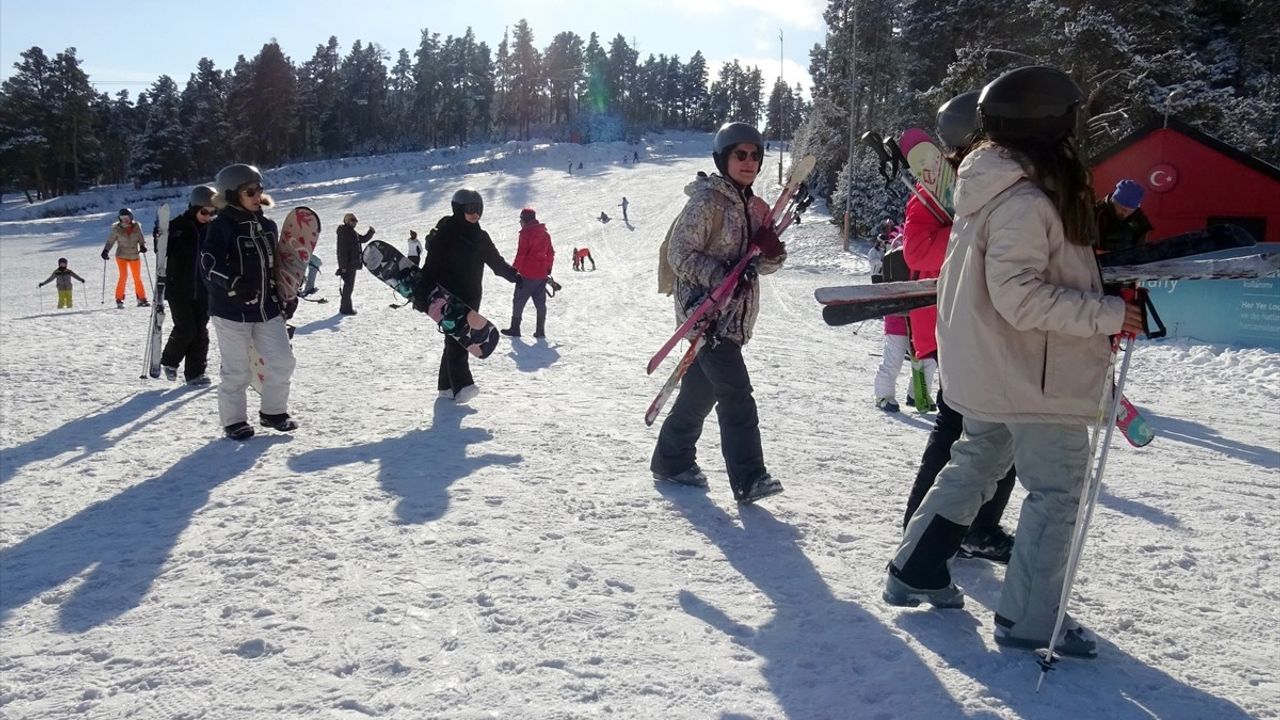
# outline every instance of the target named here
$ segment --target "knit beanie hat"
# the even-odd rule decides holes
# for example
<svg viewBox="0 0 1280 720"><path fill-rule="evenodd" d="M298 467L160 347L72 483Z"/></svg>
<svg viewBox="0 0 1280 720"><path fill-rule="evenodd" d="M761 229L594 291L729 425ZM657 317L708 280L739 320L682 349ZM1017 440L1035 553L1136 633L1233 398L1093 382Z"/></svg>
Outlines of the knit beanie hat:
<svg viewBox="0 0 1280 720"><path fill-rule="evenodd" d="M1112 194L1112 200L1117 204L1126 208L1135 209L1139 207L1144 195L1144 190L1142 186L1134 180L1125 179L1118 182Z"/></svg>
<svg viewBox="0 0 1280 720"><path fill-rule="evenodd" d="M537 222L536 211L532 208L525 207L520 214L520 221Z"/></svg>

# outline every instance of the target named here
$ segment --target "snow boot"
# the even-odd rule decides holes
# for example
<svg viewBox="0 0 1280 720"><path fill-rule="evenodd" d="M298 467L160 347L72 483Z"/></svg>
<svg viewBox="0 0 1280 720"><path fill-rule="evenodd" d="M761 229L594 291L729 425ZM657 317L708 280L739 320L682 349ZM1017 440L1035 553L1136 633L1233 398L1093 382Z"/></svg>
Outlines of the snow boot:
<svg viewBox="0 0 1280 720"><path fill-rule="evenodd" d="M298 424L287 413L273 414L268 414L259 412L259 417L261 425L265 427L270 427L278 431L284 432L288 432L298 429Z"/></svg>
<svg viewBox="0 0 1280 720"><path fill-rule="evenodd" d="M654 479L659 481L669 482L677 484L704 488L708 486L708 481L707 477L696 463L682 472L671 474L660 473L656 471L652 473Z"/></svg>
<svg viewBox="0 0 1280 720"><path fill-rule="evenodd" d="M740 505L747 505L752 504L760 500L774 495L781 494L784 490L781 483L766 473L757 479L736 499Z"/></svg>
<svg viewBox="0 0 1280 720"><path fill-rule="evenodd" d="M148 307L152 304L145 298L139 298L137 301L137 307Z"/></svg>
<svg viewBox="0 0 1280 720"><path fill-rule="evenodd" d="M211 380L205 373L185 380L188 386L198 387L202 387L211 385Z"/></svg>
<svg viewBox="0 0 1280 720"><path fill-rule="evenodd" d="M124 304L123 300L118 300L117 299L116 304L117 309L122 309L124 308Z"/></svg>
<svg viewBox="0 0 1280 720"><path fill-rule="evenodd" d="M993 527L972 527L965 536L956 555L962 558L976 558L989 560L1001 564L1007 565L1010 561L1014 540L1003 528L997 525Z"/></svg>
<svg viewBox="0 0 1280 720"><path fill-rule="evenodd" d="M226 437L243 442L253 437L255 433L254 429L246 422L240 422L226 426L224 430Z"/></svg>
<svg viewBox="0 0 1280 720"><path fill-rule="evenodd" d="M891 572L886 574L886 582L882 597L885 602L892 606L905 607L917 607L923 602L927 602L937 608L944 609L964 608L964 596L958 587L952 584L944 588L934 589L920 589L908 585L896 577Z"/></svg>
<svg viewBox="0 0 1280 720"><path fill-rule="evenodd" d="M511 327L504 329L500 330L500 334L510 337L521 337L521 333L519 327L513 324Z"/></svg>
<svg viewBox="0 0 1280 720"><path fill-rule="evenodd" d="M177 377L177 367L163 366L163 364L161 368L163 373L166 380L171 381L175 381Z"/></svg>
<svg viewBox="0 0 1280 720"><path fill-rule="evenodd" d="M454 398L454 402L461 404L467 403L478 395L479 391L475 384L470 384L458 390Z"/></svg>
<svg viewBox="0 0 1280 720"><path fill-rule="evenodd" d="M889 397L880 397L875 400L876 407L887 413L897 413L900 411L900 407L894 399Z"/></svg>
<svg viewBox="0 0 1280 720"><path fill-rule="evenodd" d="M1078 623L1068 615L1064 620L1062 630L1054 648L1055 653L1063 656L1087 659L1097 658L1097 637L1093 632ZM994 639L997 645L1018 649L1038 650L1048 648L1049 644L1048 638L1037 639L1020 637L1013 634L1013 623L996 614L995 622Z"/></svg>

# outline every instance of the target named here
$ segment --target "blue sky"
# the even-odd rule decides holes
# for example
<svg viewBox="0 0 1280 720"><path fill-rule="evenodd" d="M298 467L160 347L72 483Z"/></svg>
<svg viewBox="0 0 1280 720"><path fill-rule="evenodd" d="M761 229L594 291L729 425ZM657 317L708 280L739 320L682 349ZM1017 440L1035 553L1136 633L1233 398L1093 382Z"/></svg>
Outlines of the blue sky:
<svg viewBox="0 0 1280 720"><path fill-rule="evenodd" d="M22 51L37 45L51 56L72 46L98 89L113 94L127 88L132 99L163 73L172 76L181 88L201 57L210 57L219 69L231 68L240 53L250 58L273 37L297 65L306 60L331 35L337 35L344 55L356 39L380 44L393 60L401 47L414 51L424 27L443 36L462 34L468 26L495 51L504 29L523 17L531 24L538 48L545 48L557 32L571 30L586 38L593 30L606 42L620 32L639 48L642 61L650 53L678 54L684 60L700 49L715 72L721 62L736 60L762 68L769 89L779 69L779 29L785 36L784 77L790 85L801 81L807 96L810 82L807 71L809 49L825 37L824 0L484 0L471 1L335 0L187 3L171 1L6 0L0 3L0 78L10 77Z"/></svg>

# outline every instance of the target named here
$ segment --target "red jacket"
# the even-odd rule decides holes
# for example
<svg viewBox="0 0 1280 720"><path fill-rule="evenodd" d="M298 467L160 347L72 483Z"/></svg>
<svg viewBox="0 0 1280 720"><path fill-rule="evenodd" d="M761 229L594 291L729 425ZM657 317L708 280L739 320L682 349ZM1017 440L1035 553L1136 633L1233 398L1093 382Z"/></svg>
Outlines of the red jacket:
<svg viewBox="0 0 1280 720"><path fill-rule="evenodd" d="M554 260L554 251L549 234L542 223L522 227L519 236L518 247L513 266L520 275L531 280L545 280L551 272Z"/></svg>
<svg viewBox="0 0 1280 720"><path fill-rule="evenodd" d="M938 220L922 202L913 195L907 203L904 236L904 258L911 271L913 279L935 278L939 276L945 258L952 225ZM936 334L937 306L932 305L910 311L911 334L916 356L922 358L936 352L937 348ZM945 213L935 205L935 209L945 217Z"/></svg>

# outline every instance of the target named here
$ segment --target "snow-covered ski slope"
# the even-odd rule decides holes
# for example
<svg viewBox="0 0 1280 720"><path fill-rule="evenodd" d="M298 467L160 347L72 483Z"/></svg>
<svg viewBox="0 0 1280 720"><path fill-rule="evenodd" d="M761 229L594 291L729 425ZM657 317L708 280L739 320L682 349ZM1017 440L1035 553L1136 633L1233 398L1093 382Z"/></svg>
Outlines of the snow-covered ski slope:
<svg viewBox="0 0 1280 720"><path fill-rule="evenodd" d="M1071 610L1103 638L1097 661L1064 661L1037 696L1032 655L998 650L990 637L1003 569L980 561L957 561L954 574L969 596L964 611L902 611L880 601L883 575L931 420L912 414L886 416L871 405L871 381L883 340L878 322L835 329L823 325L812 289L865 280L865 262L840 248L837 228L815 214L788 234L788 267L764 279L761 319L746 356L756 391L768 465L787 492L748 509L733 505L711 417L698 456L712 480L709 491L654 486L646 466L658 429L644 427L643 412L677 357L646 377L644 363L674 327L670 299L656 294L656 251L695 171L711 169L706 136L653 137L646 145L544 146L533 144L297 165L267 173L277 220L298 203L320 212L323 305L304 303L298 311L292 410L303 427L290 436L266 431L244 445L221 438L213 390L139 380L148 311L121 309L100 300L101 247L117 206L130 203L148 230L157 205L180 191L106 192L78 200L90 213L51 219L9 204L0 218L0 361L4 387L0 497L0 718L61 718L1205 718L1280 718L1280 354L1186 343L1143 343L1136 352L1128 394L1149 416L1159 437L1144 450L1116 443ZM534 205L555 239L561 294L549 301L548 341L504 339L492 358L472 363L481 393L468 408L435 398L441 338L419 313L388 308L393 293L364 273L356 280L357 317L338 316L333 231L346 211L399 247L411 228L424 235L464 183L485 194L484 224L509 260L515 251L518 210ZM55 311L52 288L36 289L61 255L88 281L71 311ZM512 285L487 274L483 312L503 327L509 319ZM599 269L571 272L573 247L589 246ZM757 189L775 195L773 154ZM627 196L631 228L616 206ZM1021 489L1005 521L1015 524ZM641 164L622 163L637 148Z"/></svg>

